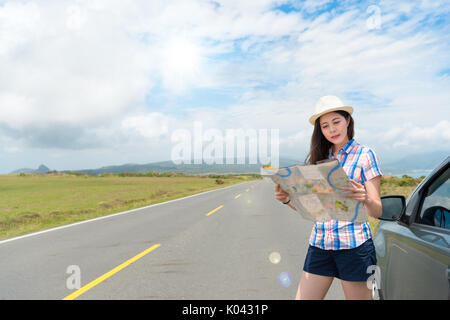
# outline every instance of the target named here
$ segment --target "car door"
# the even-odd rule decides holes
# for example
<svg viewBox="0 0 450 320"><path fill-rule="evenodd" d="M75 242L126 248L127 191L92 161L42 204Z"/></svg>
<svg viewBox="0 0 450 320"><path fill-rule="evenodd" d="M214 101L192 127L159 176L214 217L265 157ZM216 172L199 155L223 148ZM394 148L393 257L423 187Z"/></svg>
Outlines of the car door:
<svg viewBox="0 0 450 320"><path fill-rule="evenodd" d="M399 222L396 230L401 232L390 233L389 239L386 239L389 247L389 255L385 283L387 287L385 299L450 299L449 283L450 251L450 182L449 178L450 172L450 167L446 166L424 185L417 195L419 199L411 218L412 222L409 226Z"/></svg>

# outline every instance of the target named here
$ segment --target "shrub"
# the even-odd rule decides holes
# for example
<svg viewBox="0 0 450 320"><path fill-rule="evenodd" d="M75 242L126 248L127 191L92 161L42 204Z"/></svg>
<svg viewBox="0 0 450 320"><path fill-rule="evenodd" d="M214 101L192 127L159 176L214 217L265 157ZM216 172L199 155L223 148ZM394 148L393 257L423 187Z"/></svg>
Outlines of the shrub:
<svg viewBox="0 0 450 320"><path fill-rule="evenodd" d="M82 172L76 172L68 170L64 172L66 173L65 174L77 176L82 176L85 174Z"/></svg>
<svg viewBox="0 0 450 320"><path fill-rule="evenodd" d="M397 182L398 186L415 186L417 183L416 179L413 178L407 175L403 175L401 179Z"/></svg>

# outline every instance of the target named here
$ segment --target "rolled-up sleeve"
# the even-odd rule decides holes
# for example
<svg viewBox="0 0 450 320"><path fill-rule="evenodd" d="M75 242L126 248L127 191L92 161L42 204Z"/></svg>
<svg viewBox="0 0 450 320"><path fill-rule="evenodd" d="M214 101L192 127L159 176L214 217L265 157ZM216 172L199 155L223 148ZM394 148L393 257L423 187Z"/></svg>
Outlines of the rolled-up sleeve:
<svg viewBox="0 0 450 320"><path fill-rule="evenodd" d="M375 152L371 149L369 149L365 154L365 158L362 165L363 175L366 181L374 178L377 176L381 176L383 175L380 167L380 163L378 158Z"/></svg>

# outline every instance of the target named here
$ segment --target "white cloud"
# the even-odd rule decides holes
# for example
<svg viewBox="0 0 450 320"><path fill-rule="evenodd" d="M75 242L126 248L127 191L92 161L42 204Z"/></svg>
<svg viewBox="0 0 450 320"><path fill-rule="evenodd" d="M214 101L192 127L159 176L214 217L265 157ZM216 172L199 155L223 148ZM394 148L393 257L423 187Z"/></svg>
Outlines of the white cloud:
<svg viewBox="0 0 450 320"><path fill-rule="evenodd" d="M17 153L22 151L20 147L14 146L7 146L3 148L4 151L8 153Z"/></svg>
<svg viewBox="0 0 450 320"><path fill-rule="evenodd" d="M126 131L134 131L146 138L159 140L159 138L164 136L168 134L169 118L161 113L151 113L147 114L138 116L132 116L125 118L122 122L122 128Z"/></svg>
<svg viewBox="0 0 450 320"><path fill-rule="evenodd" d="M25 43L36 37L39 31L37 28L41 18L38 6L34 3L21 3L7 2L0 10L0 39L2 40L0 43L0 54L8 54L12 49Z"/></svg>
<svg viewBox="0 0 450 320"><path fill-rule="evenodd" d="M396 145L403 154L426 145L430 150L448 144L448 132L443 121L449 118L450 78L440 72L448 66L449 56L448 23L439 22L443 15L448 15L450 6L444 1L379 1L376 5L381 9L381 29L367 29L367 4L341 2L335 10L321 13L330 1L201 1L147 1L95 0L53 1L7 2L0 9L0 133L28 146L81 149L117 146L127 146L165 141L171 130L178 128L191 128L194 120L201 120L211 128L280 128L281 153L305 155L312 128L307 120L320 96L333 93L355 107L356 135L367 144L387 153L385 144ZM184 106L183 99L192 88L221 89L236 97L236 102L219 108ZM155 86L173 101L178 99L185 112L166 114L164 103L150 111L145 103L153 98ZM269 10L284 3L290 3L302 11L287 13Z"/></svg>
<svg viewBox="0 0 450 320"><path fill-rule="evenodd" d="M175 4L162 1L136 1L131 5L122 1L109 1L107 5L102 1L50 1L22 3L8 2L0 8L0 67L2 71L0 78L0 102L3 114L1 121L14 128L23 127L33 122L59 122L75 124L84 123L98 124L109 118L133 112L145 103L145 97L155 83L161 79L165 88L176 94L197 86L209 87L219 85L228 85L220 74L215 75L214 71L223 72L228 65L203 59L202 55L225 49L223 41L256 34L268 36L281 36L295 27L296 20L289 16L266 12L272 1L258 1L244 4L240 1L224 1L217 10L213 4L202 1L180 1ZM207 47L197 39L212 39L216 44ZM176 35L178 41L166 41ZM189 42L184 36L189 33Z"/></svg>
<svg viewBox="0 0 450 320"><path fill-rule="evenodd" d="M72 6L65 2L52 1L39 6L28 4L8 4L0 8L0 15L9 16L12 12L19 11L25 16L36 16L31 27L22 27L21 19L11 19L4 21L1 28L0 43L4 40L19 34L21 40L7 47L0 56L0 67L2 71L0 78L0 104L2 108L2 117L1 121L14 128L23 128L34 123L50 123L54 122L72 124L99 124L113 117L119 116L138 105L143 105L145 95L152 85L148 75L151 69L152 52L127 36L122 28L111 19L105 21L101 19L101 12L86 12L86 25L76 32L65 27L66 14Z"/></svg>
<svg viewBox="0 0 450 320"><path fill-rule="evenodd" d="M286 138L280 139L280 147L284 149L285 150L302 150L302 152L291 153L294 154L301 155L309 153L309 145L311 138L312 133L312 129L310 130L303 130L299 131L294 134L287 136Z"/></svg>
<svg viewBox="0 0 450 320"><path fill-rule="evenodd" d="M406 146L411 149L417 150L424 149L431 149L434 147L450 146L450 122L446 120L441 120L436 125L429 127L416 126L411 123L404 124L399 127L390 129L386 133L380 134L376 137L388 145L391 145L393 149L399 147Z"/></svg>

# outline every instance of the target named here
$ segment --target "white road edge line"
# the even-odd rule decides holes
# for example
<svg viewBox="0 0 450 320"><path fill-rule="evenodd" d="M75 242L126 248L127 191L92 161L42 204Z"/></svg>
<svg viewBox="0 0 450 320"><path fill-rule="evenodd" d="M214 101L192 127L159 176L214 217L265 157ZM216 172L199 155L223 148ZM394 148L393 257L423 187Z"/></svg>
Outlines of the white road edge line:
<svg viewBox="0 0 450 320"><path fill-rule="evenodd" d="M152 207L162 205L181 200L205 194L212 192L223 190L233 187L238 186L242 184L250 182L248 181L230 186L223 188L207 191L200 193L188 196L181 198L174 199L163 202L150 205L143 207L133 209L108 215L95 218L74 223L57 227L52 228L23 235L3 240L0 241L0 245L9 242L42 234L75 226L82 224L100 220L126 214L131 213Z"/></svg>

